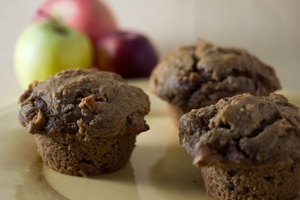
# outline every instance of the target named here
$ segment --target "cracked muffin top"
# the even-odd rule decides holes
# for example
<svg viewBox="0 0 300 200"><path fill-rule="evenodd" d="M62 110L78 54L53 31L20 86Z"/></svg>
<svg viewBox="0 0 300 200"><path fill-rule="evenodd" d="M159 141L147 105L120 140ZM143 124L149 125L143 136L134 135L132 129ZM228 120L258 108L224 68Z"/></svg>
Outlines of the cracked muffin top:
<svg viewBox="0 0 300 200"><path fill-rule="evenodd" d="M199 40L196 44L188 46L181 47L163 58L153 71L151 75L151 90L160 97L168 102L181 108L185 113L194 108L198 108L216 103L219 99L247 92L257 96L265 96L280 88L280 84L273 68L263 63L257 58L246 51L241 49L231 48L224 48Z"/></svg>
<svg viewBox="0 0 300 200"><path fill-rule="evenodd" d="M21 109L19 113L19 120L21 124L27 128L30 133L35 134L46 134L52 137L67 135L71 137L73 135L88 141L91 137L108 136L125 133L129 131L135 134L148 130L149 128L144 119L144 115L148 113L150 109L150 104L148 96L140 89L136 87L128 85L119 75L94 69L84 70L76 69L61 72L40 83L33 83L29 88L20 98Z"/></svg>
<svg viewBox="0 0 300 200"><path fill-rule="evenodd" d="M180 143L186 150L190 154L194 157L194 164L199 167L212 165L225 166L237 165L241 167L247 167L256 165L265 166L272 166L289 164L295 160L300 158L300 120L298 108L288 102L284 96L273 93L266 97L256 97L250 94L246 93L219 100L216 104L198 109L194 109L180 118Z"/></svg>

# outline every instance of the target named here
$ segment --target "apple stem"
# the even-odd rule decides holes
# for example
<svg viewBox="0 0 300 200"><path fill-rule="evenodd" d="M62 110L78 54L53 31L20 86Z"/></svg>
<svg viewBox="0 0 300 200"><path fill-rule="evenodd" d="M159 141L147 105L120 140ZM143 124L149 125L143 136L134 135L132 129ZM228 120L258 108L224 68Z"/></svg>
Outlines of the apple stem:
<svg viewBox="0 0 300 200"><path fill-rule="evenodd" d="M38 15L40 15L46 18L47 19L49 19L49 22L54 29L59 33L63 34L67 34L68 30L67 32L67 29L62 26L61 25L57 19L52 16L52 15L45 11L41 9L38 10Z"/></svg>

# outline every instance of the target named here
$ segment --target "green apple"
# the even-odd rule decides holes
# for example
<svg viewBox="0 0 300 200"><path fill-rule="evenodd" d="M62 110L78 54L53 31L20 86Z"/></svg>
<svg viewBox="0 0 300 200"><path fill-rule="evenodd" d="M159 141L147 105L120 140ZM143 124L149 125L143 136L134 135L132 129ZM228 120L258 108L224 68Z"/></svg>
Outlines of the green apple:
<svg viewBox="0 0 300 200"><path fill-rule="evenodd" d="M42 21L32 24L20 35L16 45L14 59L15 70L18 78L23 89L26 89L33 81L42 81L51 76L63 70L66 70L72 68L88 68L92 66L93 60L93 50L91 41L86 35L74 29L67 27L52 19Z"/></svg>

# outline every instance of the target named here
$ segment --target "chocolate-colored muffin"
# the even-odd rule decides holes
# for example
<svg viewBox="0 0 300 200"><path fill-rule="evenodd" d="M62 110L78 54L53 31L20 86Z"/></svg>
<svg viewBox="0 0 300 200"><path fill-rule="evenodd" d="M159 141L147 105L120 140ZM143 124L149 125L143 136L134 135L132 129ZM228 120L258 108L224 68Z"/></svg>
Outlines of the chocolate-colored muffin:
<svg viewBox="0 0 300 200"><path fill-rule="evenodd" d="M253 55L244 50L235 48L227 48L219 47L213 44L203 41L199 41L193 45L181 47L172 52L163 58L155 68L152 73L150 78L151 84L151 90L162 99L168 102L177 122L182 115L192 109L197 109L201 107L216 103L219 99L247 92L257 96L265 96L280 88L280 84L273 68L265 64Z"/></svg>
<svg viewBox="0 0 300 200"><path fill-rule="evenodd" d="M113 172L123 167L128 161L135 146L136 135L149 129L143 117L150 111L150 104L148 96L140 89L136 87L128 85L120 76L113 73L99 71L95 69L87 70L82 70L76 69L62 72L42 82L32 84L29 88L20 98L21 108L19 114L19 120L21 124L28 129L29 133L34 134L39 152L45 164L51 168L59 172L71 175L80 176L88 176L106 173Z"/></svg>
<svg viewBox="0 0 300 200"><path fill-rule="evenodd" d="M219 100L216 104L198 109L194 109L181 117L180 122L180 141L182 145L186 150L194 159L193 164L201 169L205 184L206 191L216 199L291 199L298 194L300 187L300 120L298 108L290 104L284 96L272 93L269 97L256 97L250 94L240 94L232 97Z"/></svg>

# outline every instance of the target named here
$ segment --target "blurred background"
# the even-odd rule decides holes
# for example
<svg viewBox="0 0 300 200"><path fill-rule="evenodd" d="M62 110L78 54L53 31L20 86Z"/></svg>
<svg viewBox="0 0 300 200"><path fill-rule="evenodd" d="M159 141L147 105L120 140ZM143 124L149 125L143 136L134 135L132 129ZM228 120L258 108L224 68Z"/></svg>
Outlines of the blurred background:
<svg viewBox="0 0 300 200"><path fill-rule="evenodd" d="M120 27L127 29L136 30L146 35L154 44L161 57L181 45L193 43L197 38L201 38L222 46L231 46L244 48L253 53L266 63L274 67L281 81L283 87L294 90L300 90L300 81L299 77L300 67L300 0L228 0L226 1L218 0L110 0L103 0L113 13L117 20ZM1 95L0 102L0 106L8 105L12 103L16 103L22 91L15 76L13 65L13 55L16 39L29 23L33 15L42 1L40 0L28 0L24 1L12 0L0 0L0 89Z"/></svg>

